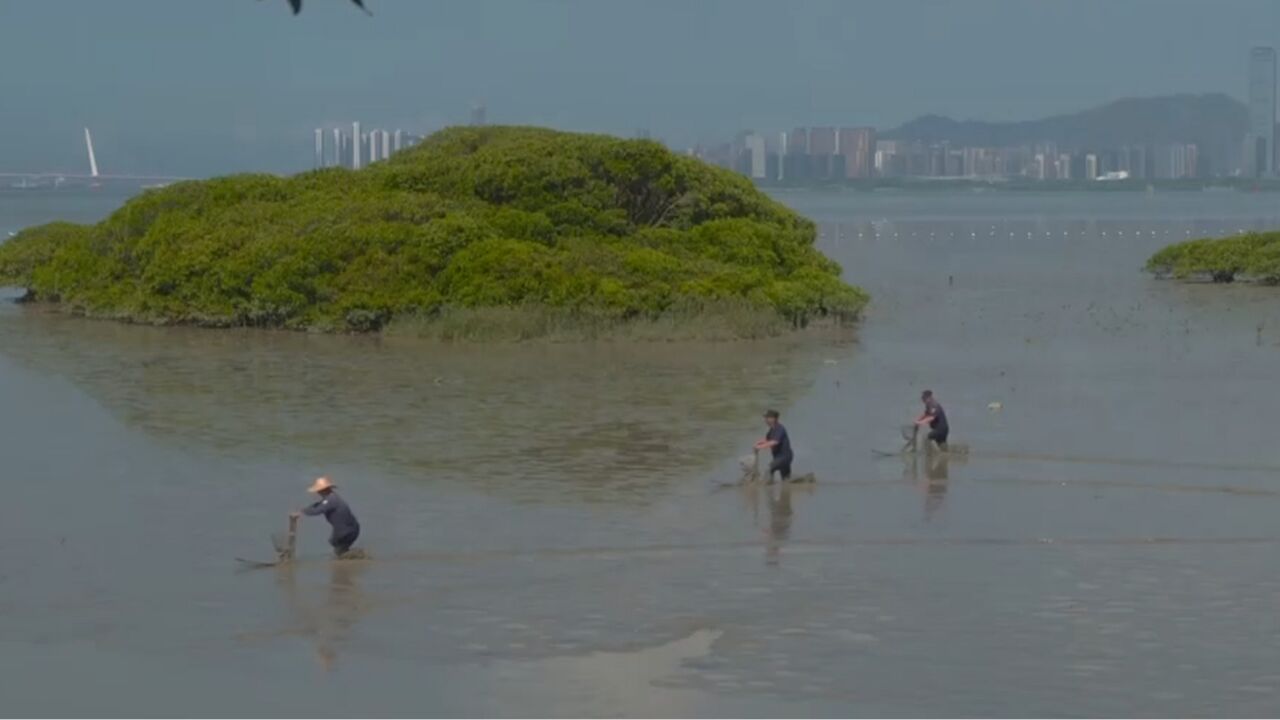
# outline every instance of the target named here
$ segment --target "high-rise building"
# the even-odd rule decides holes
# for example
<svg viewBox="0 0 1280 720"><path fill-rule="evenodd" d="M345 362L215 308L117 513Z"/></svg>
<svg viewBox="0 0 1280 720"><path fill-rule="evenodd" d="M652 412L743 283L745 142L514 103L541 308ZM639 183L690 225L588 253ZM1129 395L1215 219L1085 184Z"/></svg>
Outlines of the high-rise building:
<svg viewBox="0 0 1280 720"><path fill-rule="evenodd" d="M828 156L837 154L838 148L838 139L835 127L817 127L809 129L809 135L808 154L816 156L824 155Z"/></svg>
<svg viewBox="0 0 1280 720"><path fill-rule="evenodd" d="M876 142L875 167L876 173L883 177L899 177L908 174L908 163L905 142L880 140Z"/></svg>
<svg viewBox="0 0 1280 720"><path fill-rule="evenodd" d="M355 121L352 125L352 169L357 170L361 169L361 162L362 156L361 149L363 144L362 140L361 125L359 121Z"/></svg>
<svg viewBox="0 0 1280 720"><path fill-rule="evenodd" d="M751 158L750 151L744 146L739 146L735 145L732 152L735 153L732 165L732 169L739 173L751 177Z"/></svg>
<svg viewBox="0 0 1280 720"><path fill-rule="evenodd" d="M1071 155L1067 153L1060 153L1058 156L1055 169L1055 178L1061 180L1070 180L1074 178L1071 171L1072 160Z"/></svg>
<svg viewBox="0 0 1280 720"><path fill-rule="evenodd" d="M766 151L765 136L753 133L744 137L744 146L749 156L749 175L752 179L761 180L767 178Z"/></svg>
<svg viewBox="0 0 1280 720"><path fill-rule="evenodd" d="M379 153L380 149L380 136L382 131L373 128L368 135L368 144L367 163L372 164L380 159Z"/></svg>
<svg viewBox="0 0 1280 720"><path fill-rule="evenodd" d="M1188 158L1187 151L1188 145L1176 145L1171 152L1171 163L1173 167L1173 176L1178 179L1189 177L1187 170L1187 162Z"/></svg>
<svg viewBox="0 0 1280 720"><path fill-rule="evenodd" d="M320 168L324 166L324 133L322 128L316 128L314 131L314 168Z"/></svg>
<svg viewBox="0 0 1280 720"><path fill-rule="evenodd" d="M391 156L391 135L388 131L384 130L380 132L381 138L381 149L380 158L384 160Z"/></svg>
<svg viewBox="0 0 1280 720"><path fill-rule="evenodd" d="M471 110L470 123L473 126L484 126L486 123L486 108L484 104L478 104L473 106Z"/></svg>
<svg viewBox="0 0 1280 720"><path fill-rule="evenodd" d="M927 168L926 175L933 177L942 177L945 173L945 167L946 147L933 147L928 149L927 158Z"/></svg>
<svg viewBox="0 0 1280 720"><path fill-rule="evenodd" d="M1155 170L1154 179L1174 179L1179 177L1179 160L1178 156L1181 146L1172 145L1158 147L1155 154L1154 168Z"/></svg>
<svg viewBox="0 0 1280 720"><path fill-rule="evenodd" d="M866 127L859 128L840 128L837 140L839 154L844 157L845 169L845 178L868 178L873 175L876 134L874 128Z"/></svg>
<svg viewBox="0 0 1280 720"><path fill-rule="evenodd" d="M1276 85L1276 53L1273 47L1253 47L1250 52L1249 75L1249 129L1245 161L1247 171L1254 177L1266 177L1274 175L1275 165Z"/></svg>
<svg viewBox="0 0 1280 720"><path fill-rule="evenodd" d="M1175 144L1158 148L1154 160L1154 177L1158 179L1180 179L1197 177L1198 171L1198 147L1194 144Z"/></svg>
<svg viewBox="0 0 1280 720"><path fill-rule="evenodd" d="M783 177L793 182L805 180L811 176L808 152L808 144L809 132L804 128L796 128L786 136L782 173Z"/></svg>
<svg viewBox="0 0 1280 720"><path fill-rule="evenodd" d="M393 151L398 153L403 147L403 131L400 129L395 129L393 137Z"/></svg>
<svg viewBox="0 0 1280 720"><path fill-rule="evenodd" d="M787 146L787 153L794 155L805 155L809 153L808 132L805 128L795 128L788 137Z"/></svg>
<svg viewBox="0 0 1280 720"><path fill-rule="evenodd" d="M787 131L781 131L778 135L777 153L778 155L778 166L776 171L772 176L784 181L787 177L786 173L788 150L789 137Z"/></svg>
<svg viewBox="0 0 1280 720"><path fill-rule="evenodd" d="M1045 156L1045 153L1036 153L1032 161L1029 174L1033 179L1040 180L1044 180L1048 178Z"/></svg>
<svg viewBox="0 0 1280 720"><path fill-rule="evenodd" d="M1099 175L1099 168L1098 155L1091 153L1085 155L1084 168L1084 179L1089 181L1096 180Z"/></svg>
<svg viewBox="0 0 1280 720"><path fill-rule="evenodd" d="M1127 172L1129 178L1144 179L1151 177L1154 173L1154 169L1151 165L1152 153L1148 153L1146 146L1127 146L1119 149L1118 156L1117 171Z"/></svg>
<svg viewBox="0 0 1280 720"><path fill-rule="evenodd" d="M339 128L332 128L332 151L329 164L335 167L341 165L342 149L342 135Z"/></svg>
<svg viewBox="0 0 1280 720"><path fill-rule="evenodd" d="M808 130L808 144L809 164L811 176L815 178L832 178L833 168L832 158L838 153L838 139L835 127L815 127Z"/></svg>

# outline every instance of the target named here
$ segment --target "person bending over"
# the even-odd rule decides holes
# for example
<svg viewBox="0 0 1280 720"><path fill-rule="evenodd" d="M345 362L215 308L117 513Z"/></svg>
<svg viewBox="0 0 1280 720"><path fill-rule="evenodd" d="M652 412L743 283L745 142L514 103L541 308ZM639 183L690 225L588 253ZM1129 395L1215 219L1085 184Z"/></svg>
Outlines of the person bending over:
<svg viewBox="0 0 1280 720"><path fill-rule="evenodd" d="M939 449L947 451L947 441L949 434L949 426L945 411L935 398L932 390L926 390L921 394L921 399L924 405L924 410L922 414L916 421L917 426L929 426L928 440L936 444Z"/></svg>
<svg viewBox="0 0 1280 720"><path fill-rule="evenodd" d="M780 417L776 410L769 410L763 415L768 429L765 437L755 443L754 447L758 450L767 448L771 449L772 459L769 468L769 475L768 482L772 482L774 473L779 473L783 482L790 480L791 476L791 468L794 458L787 430L779 421Z"/></svg>
<svg viewBox="0 0 1280 720"><path fill-rule="evenodd" d="M319 495L321 499L300 510L300 514L311 516L324 516L332 528L329 542L336 556L341 557L347 553L360 535L360 525L354 514L346 502L335 491L336 486L326 477L320 477L313 482L308 491Z"/></svg>

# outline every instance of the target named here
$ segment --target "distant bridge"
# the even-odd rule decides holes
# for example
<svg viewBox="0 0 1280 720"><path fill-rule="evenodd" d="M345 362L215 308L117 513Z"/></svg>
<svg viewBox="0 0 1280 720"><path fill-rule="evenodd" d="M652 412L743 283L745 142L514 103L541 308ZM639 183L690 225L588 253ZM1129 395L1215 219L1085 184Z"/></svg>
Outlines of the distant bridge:
<svg viewBox="0 0 1280 720"><path fill-rule="evenodd" d="M35 181L40 184L51 181L56 185L68 181L86 181L90 183L97 183L101 181L111 181L149 183L166 183L191 179L187 177L160 175L102 174L99 170L93 145L90 130L85 127L84 132L89 164L89 173L71 173L51 171L33 172L0 172L0 179Z"/></svg>

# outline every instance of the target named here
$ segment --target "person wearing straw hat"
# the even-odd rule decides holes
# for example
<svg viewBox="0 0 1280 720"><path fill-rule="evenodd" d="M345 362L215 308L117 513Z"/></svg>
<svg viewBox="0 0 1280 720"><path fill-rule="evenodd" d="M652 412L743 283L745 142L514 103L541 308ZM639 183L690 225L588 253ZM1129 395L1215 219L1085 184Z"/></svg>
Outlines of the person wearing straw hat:
<svg viewBox="0 0 1280 720"><path fill-rule="evenodd" d="M307 490L320 496L318 501L302 509L301 514L311 516L324 516L331 526L332 530L329 542L338 558L347 553L359 537L360 526L358 521L348 505L335 491L335 485L326 477L318 477Z"/></svg>

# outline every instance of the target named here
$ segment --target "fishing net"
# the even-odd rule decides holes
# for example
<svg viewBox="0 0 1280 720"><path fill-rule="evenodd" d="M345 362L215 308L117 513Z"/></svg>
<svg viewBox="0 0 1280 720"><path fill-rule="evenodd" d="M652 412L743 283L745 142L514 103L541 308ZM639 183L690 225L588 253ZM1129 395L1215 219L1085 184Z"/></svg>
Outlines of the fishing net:
<svg viewBox="0 0 1280 720"><path fill-rule="evenodd" d="M741 473L740 482L744 483L757 481L759 478L758 453L753 453L740 457L739 462Z"/></svg>

